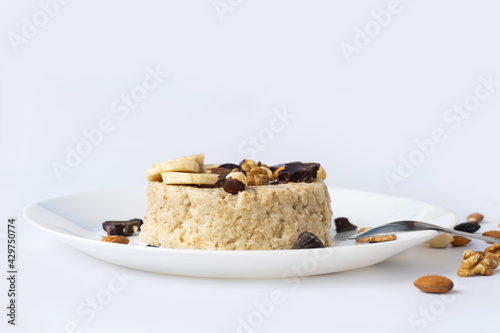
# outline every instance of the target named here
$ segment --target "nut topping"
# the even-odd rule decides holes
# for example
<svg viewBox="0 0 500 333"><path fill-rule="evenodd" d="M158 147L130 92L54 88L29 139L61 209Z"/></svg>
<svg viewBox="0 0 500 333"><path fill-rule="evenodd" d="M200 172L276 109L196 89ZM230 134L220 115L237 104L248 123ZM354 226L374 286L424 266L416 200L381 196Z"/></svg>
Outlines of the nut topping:
<svg viewBox="0 0 500 333"><path fill-rule="evenodd" d="M248 185L251 186L258 186L267 183L272 180L272 174L271 170L263 166L259 167L257 166L252 168L248 171L246 171L248 180Z"/></svg>
<svg viewBox="0 0 500 333"><path fill-rule="evenodd" d="M245 171L248 172L253 168L257 166L257 165L253 160L247 159L245 159L241 161L239 165L240 168Z"/></svg>
<svg viewBox="0 0 500 333"><path fill-rule="evenodd" d="M221 174L217 184L222 186L225 191L234 194L236 194L241 191L245 190L248 182L245 174L237 169L234 170L227 174Z"/></svg>

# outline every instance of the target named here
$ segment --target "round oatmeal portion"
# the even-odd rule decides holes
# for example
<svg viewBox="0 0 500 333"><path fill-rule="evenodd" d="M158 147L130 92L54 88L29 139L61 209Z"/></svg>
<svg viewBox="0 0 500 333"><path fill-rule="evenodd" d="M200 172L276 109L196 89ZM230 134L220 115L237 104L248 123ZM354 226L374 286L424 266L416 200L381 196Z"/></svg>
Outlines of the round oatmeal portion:
<svg viewBox="0 0 500 333"><path fill-rule="evenodd" d="M332 243L330 233L332 214L328 189L322 180L316 179L310 183L290 183L274 185L250 186L244 191L234 194L226 192L221 188L200 188L189 186L166 185L160 182L150 182L147 188L148 202L147 212L140 236L141 240L153 245L170 248L237 250L255 250L290 249L301 232L307 231L313 233L328 247Z"/></svg>

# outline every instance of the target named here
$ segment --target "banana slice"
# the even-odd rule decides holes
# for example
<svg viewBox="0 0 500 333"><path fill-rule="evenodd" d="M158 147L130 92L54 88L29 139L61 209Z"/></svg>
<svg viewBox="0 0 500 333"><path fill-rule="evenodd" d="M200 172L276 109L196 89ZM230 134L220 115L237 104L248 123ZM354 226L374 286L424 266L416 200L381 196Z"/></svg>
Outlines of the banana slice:
<svg viewBox="0 0 500 333"><path fill-rule="evenodd" d="M161 176L165 184L176 185L215 185L218 179L219 174L194 173L167 172L161 172Z"/></svg>
<svg viewBox="0 0 500 333"><path fill-rule="evenodd" d="M200 172L200 167L198 163L194 161L166 161L157 163L150 168L146 170L146 176L149 181L162 181L161 172L179 172L196 173Z"/></svg>
<svg viewBox="0 0 500 333"><path fill-rule="evenodd" d="M166 161L160 162L153 164L153 167L158 166L163 163L175 162L179 162L190 161L195 162L199 165L200 169L203 165L204 163L204 154L196 154L198 155L194 155L178 158Z"/></svg>

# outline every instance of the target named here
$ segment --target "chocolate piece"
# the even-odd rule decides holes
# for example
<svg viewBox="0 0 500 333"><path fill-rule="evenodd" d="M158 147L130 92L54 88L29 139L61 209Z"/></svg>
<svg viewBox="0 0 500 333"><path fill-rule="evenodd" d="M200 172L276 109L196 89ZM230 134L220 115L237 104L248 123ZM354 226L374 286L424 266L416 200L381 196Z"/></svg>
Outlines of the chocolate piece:
<svg viewBox="0 0 500 333"><path fill-rule="evenodd" d="M222 187L223 187L226 179L227 174L221 174L218 176L218 180L216 181L216 185Z"/></svg>
<svg viewBox="0 0 500 333"><path fill-rule="evenodd" d="M293 246L292 249L298 249L319 248L323 248L325 247L323 243L318 237L311 233L307 232L302 232Z"/></svg>
<svg viewBox="0 0 500 333"><path fill-rule="evenodd" d="M224 163L226 164L219 165L218 168L230 169L228 170L230 171L234 169L237 168L240 170L241 170L240 166L236 164L230 163Z"/></svg>
<svg viewBox="0 0 500 333"><path fill-rule="evenodd" d="M218 167L216 168L211 168L204 170L207 172L205 173L219 174L219 175L223 174L227 174L231 172L231 169L224 168Z"/></svg>
<svg viewBox="0 0 500 333"><path fill-rule="evenodd" d="M357 229L357 226L354 225L350 223L350 222L347 218L343 217L339 217L334 220L336 228L337 233L353 230Z"/></svg>
<svg viewBox="0 0 500 333"><path fill-rule="evenodd" d="M305 182L310 181L314 178L316 178L320 165L319 163L308 163L295 162L291 163L286 163L285 168L278 173L278 181L287 183L290 182Z"/></svg>
<svg viewBox="0 0 500 333"><path fill-rule="evenodd" d="M141 226L144 222L140 219L136 218L137 219L133 219L126 221L106 221L102 223L103 229L107 232L108 236L113 235L130 236L135 232L140 231Z"/></svg>
<svg viewBox="0 0 500 333"><path fill-rule="evenodd" d="M297 161L297 162L282 163L280 164L274 165L269 167L270 170L274 173L278 168L283 167L287 164L302 163Z"/></svg>
<svg viewBox="0 0 500 333"><path fill-rule="evenodd" d="M473 233L480 229L480 225L477 223L465 222L467 223L462 223L455 226L454 229L460 231L468 232L469 233Z"/></svg>

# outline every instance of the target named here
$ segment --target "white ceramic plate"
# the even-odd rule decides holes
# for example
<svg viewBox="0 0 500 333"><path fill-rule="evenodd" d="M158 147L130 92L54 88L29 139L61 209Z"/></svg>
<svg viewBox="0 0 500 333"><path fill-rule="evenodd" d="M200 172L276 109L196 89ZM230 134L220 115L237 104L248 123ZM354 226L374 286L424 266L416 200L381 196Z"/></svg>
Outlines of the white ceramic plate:
<svg viewBox="0 0 500 333"><path fill-rule="evenodd" d="M139 188L117 189L78 194L46 200L30 205L24 209L24 217L36 227L55 236L61 240L95 257L114 264L136 269L159 273L190 276L222 278L275 278L323 274L354 269L376 264L413 247L424 243L438 234L434 231L423 231L399 234L397 240L388 242L368 244L356 243L347 239L354 232L346 232L338 234L332 229L334 243L333 247L321 249L252 251L237 251L170 249L147 247L138 241L138 236L132 236L129 245L109 243L99 241L105 234L102 228L102 222L106 220L126 220L137 217L141 218L145 215L147 199L145 189ZM342 189L329 188L335 217L346 216L359 227L374 226L392 221L413 219L437 224L446 227L453 227L458 220L455 214L444 208L421 202L379 194Z"/></svg>

